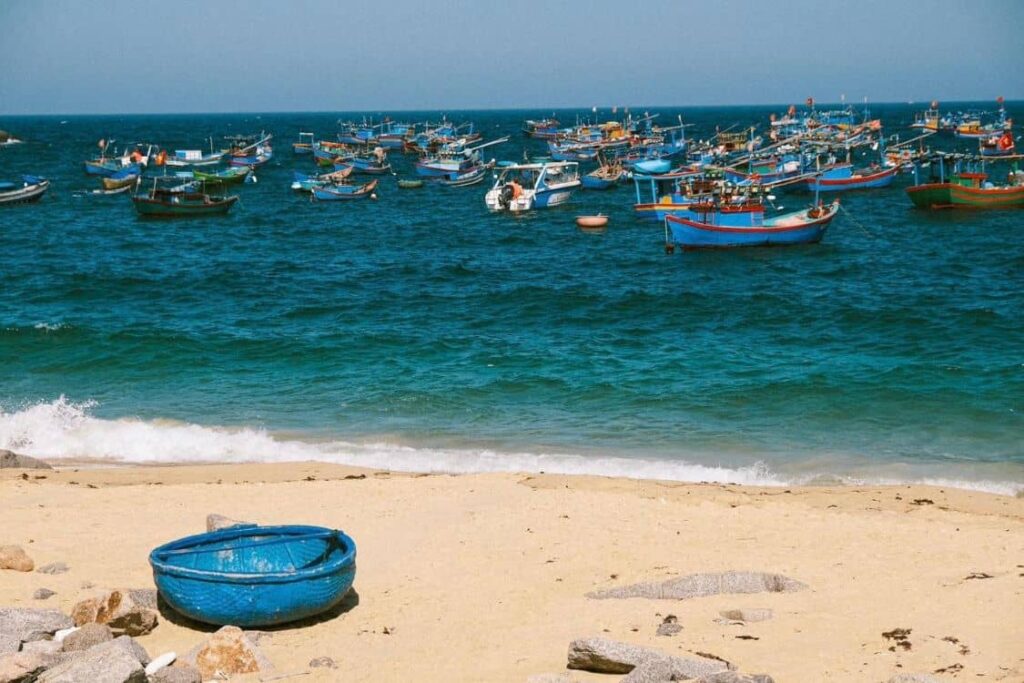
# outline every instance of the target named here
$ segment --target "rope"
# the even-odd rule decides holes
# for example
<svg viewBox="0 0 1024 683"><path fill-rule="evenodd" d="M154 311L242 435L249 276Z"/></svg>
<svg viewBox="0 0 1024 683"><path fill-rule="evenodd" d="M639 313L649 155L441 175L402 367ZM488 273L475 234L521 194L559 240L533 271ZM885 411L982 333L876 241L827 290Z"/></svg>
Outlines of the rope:
<svg viewBox="0 0 1024 683"><path fill-rule="evenodd" d="M840 203L839 208L847 217L851 221L867 235L872 238L877 238L877 236L873 233L863 224L859 221L846 209L845 205L841 204Z"/></svg>

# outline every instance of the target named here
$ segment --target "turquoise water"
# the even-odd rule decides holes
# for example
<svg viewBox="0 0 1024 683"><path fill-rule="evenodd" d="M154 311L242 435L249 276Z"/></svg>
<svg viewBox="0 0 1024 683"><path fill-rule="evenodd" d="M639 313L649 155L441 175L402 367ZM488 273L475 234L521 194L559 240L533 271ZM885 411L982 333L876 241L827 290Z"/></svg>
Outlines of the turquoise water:
<svg viewBox="0 0 1024 683"><path fill-rule="evenodd" d="M39 204L0 209L0 446L49 457L96 457L129 460L279 460L311 458L425 470L532 469L776 483L813 480L940 481L1010 492L1024 485L1024 211L948 213L912 210L902 176L892 188L842 196L844 208L820 246L665 255L662 226L632 219L632 185L606 193L578 192L570 205L521 217L488 214L482 202L486 186L398 190L392 177L382 180L378 201L314 204L289 190L292 169L313 170L310 157L293 157L290 146L300 129L331 135L343 114L312 114L1 118L0 125L28 142L0 150L0 178L31 172L53 178L53 188ZM139 220L126 197L78 199L72 192L99 186L80 169L100 138L158 140L170 148L200 147L207 136L262 129L275 133L275 156L228 217L170 223ZM517 133L522 121L551 111L454 113L453 120L472 119L487 137L513 136L494 156L515 159L545 148ZM664 121L683 113L692 137L708 137L716 126L764 124L772 108L662 109ZM915 106L873 106L890 132L908 136ZM572 218L601 211L612 217L606 234L581 234ZM412 174L411 160L393 154L399 174ZM787 194L779 202L795 209L810 197ZM563 122L572 122L577 112L557 112ZM438 118L429 111L401 118Z"/></svg>

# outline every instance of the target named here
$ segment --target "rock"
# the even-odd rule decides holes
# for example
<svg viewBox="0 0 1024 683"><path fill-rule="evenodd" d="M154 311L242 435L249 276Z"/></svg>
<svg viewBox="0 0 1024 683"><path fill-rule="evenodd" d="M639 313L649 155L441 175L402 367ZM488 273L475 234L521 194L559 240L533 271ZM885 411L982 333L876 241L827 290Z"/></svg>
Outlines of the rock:
<svg viewBox="0 0 1024 683"><path fill-rule="evenodd" d="M158 591L155 589L128 589L128 596L138 605L145 608L153 610L158 610Z"/></svg>
<svg viewBox="0 0 1024 683"><path fill-rule="evenodd" d="M164 668L149 677L149 683L202 683L202 677L199 671L188 664L177 663L173 666Z"/></svg>
<svg viewBox="0 0 1024 683"><path fill-rule="evenodd" d="M763 608L742 608L722 611L719 613L724 619L732 621L753 622L757 622L767 620L773 618L773 613L771 609Z"/></svg>
<svg viewBox="0 0 1024 683"><path fill-rule="evenodd" d="M682 631L682 626L679 624L676 616L671 614L666 616L661 624L657 627L656 635L670 637Z"/></svg>
<svg viewBox="0 0 1024 683"><path fill-rule="evenodd" d="M0 607L0 635L18 639L23 642L45 639L57 631L73 625L71 619L56 609L15 608L5 607Z"/></svg>
<svg viewBox="0 0 1024 683"><path fill-rule="evenodd" d="M311 660L308 665L311 668L325 668L336 669L338 664L330 657L322 656L324 657L318 657Z"/></svg>
<svg viewBox="0 0 1024 683"><path fill-rule="evenodd" d="M206 526L207 531L211 532L241 526L255 526L252 522L235 520L219 514L212 513L207 515Z"/></svg>
<svg viewBox="0 0 1024 683"><path fill-rule="evenodd" d="M50 465L38 459L22 455L6 450L0 449L0 469L12 468L31 469L53 469Z"/></svg>
<svg viewBox="0 0 1024 683"><path fill-rule="evenodd" d="M215 673L234 674L272 671L273 667L251 639L236 626L224 626L183 657L183 661L194 666L198 669L204 680L213 677Z"/></svg>
<svg viewBox="0 0 1024 683"><path fill-rule="evenodd" d="M175 652L167 652L153 659L146 665L145 670L146 676L151 676L161 670L171 665L176 660L177 656Z"/></svg>
<svg viewBox="0 0 1024 683"><path fill-rule="evenodd" d="M140 660L140 655L148 661L148 656L142 648L129 637L124 636L95 646L60 664L47 670L39 676L38 683L79 683L86 680L92 683L148 683L144 668L145 662Z"/></svg>
<svg viewBox="0 0 1024 683"><path fill-rule="evenodd" d="M131 590L100 590L90 597L80 601L73 607L71 615L76 625L80 626L89 623L107 624L117 635L141 636L150 633L158 624L157 611L139 604L133 599Z"/></svg>
<svg viewBox="0 0 1024 683"><path fill-rule="evenodd" d="M669 669L674 675L684 675L690 678L728 670L727 664L721 661L709 659L687 659L670 656L656 650L603 638L576 639L569 645L568 660L568 668L600 673L629 673L646 662L658 660L667 660ZM636 680L659 680L652 678L639 678Z"/></svg>
<svg viewBox="0 0 1024 683"><path fill-rule="evenodd" d="M661 582L642 583L590 592L587 597L597 599L641 597L655 599L683 599L728 593L791 592L806 589L807 585L779 574L728 571L728 572L689 575Z"/></svg>
<svg viewBox="0 0 1024 683"><path fill-rule="evenodd" d="M44 658L49 655L54 655L62 650L62 643L51 640L41 640L23 643L21 652L30 652L42 655Z"/></svg>
<svg viewBox="0 0 1024 683"><path fill-rule="evenodd" d="M68 565L62 562L55 562L40 567L36 569L36 572L46 574L54 575L66 573L69 569Z"/></svg>
<svg viewBox="0 0 1024 683"><path fill-rule="evenodd" d="M113 640L114 637L110 627L105 624L93 623L88 623L79 628L78 630L64 638L63 643L63 650L70 652L87 650L99 644Z"/></svg>
<svg viewBox="0 0 1024 683"><path fill-rule="evenodd" d="M0 656L13 653L18 652L21 646L21 640L12 636L0 634Z"/></svg>
<svg viewBox="0 0 1024 683"><path fill-rule="evenodd" d="M0 569L8 569L23 572L31 572L34 568L34 562L19 545L0 545Z"/></svg>
<svg viewBox="0 0 1024 683"><path fill-rule="evenodd" d="M49 598L56 594L55 591L45 588L38 588L33 594L33 599L40 600L44 600Z"/></svg>
<svg viewBox="0 0 1024 683"><path fill-rule="evenodd" d="M545 674L539 674L528 677L526 683L575 683L575 679L571 678L568 674L562 673L547 673Z"/></svg>
<svg viewBox="0 0 1024 683"><path fill-rule="evenodd" d="M29 652L19 652L0 656L0 683L17 683L34 680L33 676L45 668L45 664L42 657L38 654Z"/></svg>
<svg viewBox="0 0 1024 683"><path fill-rule="evenodd" d="M888 679L888 683L943 683L940 679L928 673L900 673Z"/></svg>
<svg viewBox="0 0 1024 683"><path fill-rule="evenodd" d="M722 672L700 677L692 683L774 683L774 679L770 676L766 674L744 674L732 671Z"/></svg>

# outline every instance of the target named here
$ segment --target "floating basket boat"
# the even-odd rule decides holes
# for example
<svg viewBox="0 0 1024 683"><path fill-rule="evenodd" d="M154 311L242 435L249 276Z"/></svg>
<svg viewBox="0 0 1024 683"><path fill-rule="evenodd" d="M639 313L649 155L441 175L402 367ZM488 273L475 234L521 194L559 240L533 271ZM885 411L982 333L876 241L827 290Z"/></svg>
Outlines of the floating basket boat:
<svg viewBox="0 0 1024 683"><path fill-rule="evenodd" d="M423 187L425 181L416 179L402 179L397 181L398 187L402 189L414 189Z"/></svg>
<svg viewBox="0 0 1024 683"><path fill-rule="evenodd" d="M186 537L158 547L149 555L156 585L163 599L177 612L201 622L246 627L280 624L312 616L330 609L339 603L351 587L355 576L355 542L343 532L315 526L251 526L233 528Z"/></svg>
<svg viewBox="0 0 1024 683"><path fill-rule="evenodd" d="M595 216L578 216L576 219L576 225L582 229L598 229L605 228L608 223L608 216L597 215Z"/></svg>

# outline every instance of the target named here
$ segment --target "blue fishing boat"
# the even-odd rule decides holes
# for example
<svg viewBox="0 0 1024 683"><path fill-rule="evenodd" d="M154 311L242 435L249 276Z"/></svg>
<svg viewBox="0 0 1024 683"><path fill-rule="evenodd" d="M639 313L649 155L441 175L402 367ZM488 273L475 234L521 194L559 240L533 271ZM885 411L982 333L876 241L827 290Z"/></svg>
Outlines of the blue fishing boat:
<svg viewBox="0 0 1024 683"><path fill-rule="evenodd" d="M560 122L553 117L539 120L525 120L523 128L523 133L528 137L539 139L553 139L557 138L562 134L559 128Z"/></svg>
<svg viewBox="0 0 1024 683"><path fill-rule="evenodd" d="M356 547L354 541L341 531L312 526L262 526L248 525L182 538L154 549L149 557L157 589L165 602L181 615L205 623L245 627L277 625L317 615L338 605L352 586L356 569Z"/></svg>
<svg viewBox="0 0 1024 683"><path fill-rule="evenodd" d="M329 183L313 188L312 193L315 199L321 201L338 201L371 198L375 198L374 191L379 181L375 179L363 185L355 185L344 182Z"/></svg>
<svg viewBox="0 0 1024 683"><path fill-rule="evenodd" d="M816 205L809 208L770 217L765 217L765 206L761 198L753 198L749 201L739 204L710 201L692 205L688 216L668 215L665 219L666 250L670 252L677 246L685 250L694 249L766 246L788 246L820 242L839 209L838 199L829 205Z"/></svg>
<svg viewBox="0 0 1024 683"><path fill-rule="evenodd" d="M598 143L587 143L573 142L565 140L548 140L548 148L552 159L556 161L586 162L595 160L603 147Z"/></svg>
<svg viewBox="0 0 1024 683"><path fill-rule="evenodd" d="M315 162L321 166L329 166L334 165L340 161L344 161L350 159L355 155L355 151L345 144L327 141L316 141L312 147L312 152Z"/></svg>
<svg viewBox="0 0 1024 683"><path fill-rule="evenodd" d="M605 190L612 189L622 181L626 174L625 170L621 164L617 162L609 162L605 161L598 168L582 177L582 186L584 189L599 190Z"/></svg>
<svg viewBox="0 0 1024 683"><path fill-rule="evenodd" d="M387 160L387 155L383 147L378 147L372 152L354 156L344 162L347 165L351 165L357 173L373 175L383 175L391 172L391 166Z"/></svg>
<svg viewBox="0 0 1024 683"><path fill-rule="evenodd" d="M24 175L21 182L5 181L0 181L0 205L22 203L28 203L38 201L49 188L50 183L48 179L30 175Z"/></svg>
<svg viewBox="0 0 1024 683"><path fill-rule="evenodd" d="M332 183L336 183L345 180L353 171L352 166L348 166L333 172L319 175L309 175L297 171L293 172L293 181L290 188L295 191L311 193L316 187L320 187Z"/></svg>
<svg viewBox="0 0 1024 683"><path fill-rule="evenodd" d="M440 184L451 187L460 187L474 185L483 181L488 173L494 166L494 161L471 168L471 169L451 174L439 178Z"/></svg>
<svg viewBox="0 0 1024 683"><path fill-rule="evenodd" d="M697 179L713 176L717 173L720 178L720 172L705 173L697 170L684 169L674 172L662 174L652 174L634 173L633 178L636 196L634 207L634 215L641 220L661 221L670 213L682 210L687 210L692 202L687 184Z"/></svg>
<svg viewBox="0 0 1024 683"><path fill-rule="evenodd" d="M577 162L550 162L549 163L501 164L501 171L492 187L485 196L485 203L488 209L495 211L518 212L560 205L568 201L573 191L581 186Z"/></svg>
<svg viewBox="0 0 1024 683"><path fill-rule="evenodd" d="M296 155L311 155L313 152L313 147L315 143L315 134L311 132L300 132L298 141L292 144L293 153Z"/></svg>
<svg viewBox="0 0 1024 683"><path fill-rule="evenodd" d="M416 173L422 176L429 177L450 178L454 175L459 175L467 173L482 165L480 150L488 147L506 142L508 138L504 137L476 146L467 146L462 142L449 143L434 154L425 156L416 162Z"/></svg>
<svg viewBox="0 0 1024 683"><path fill-rule="evenodd" d="M830 192L867 189L887 187L891 185L896 174L899 170L898 166L883 167L876 165L863 168L856 168L850 163L839 163L824 167L819 171L809 176L804 186L807 190L812 191Z"/></svg>

